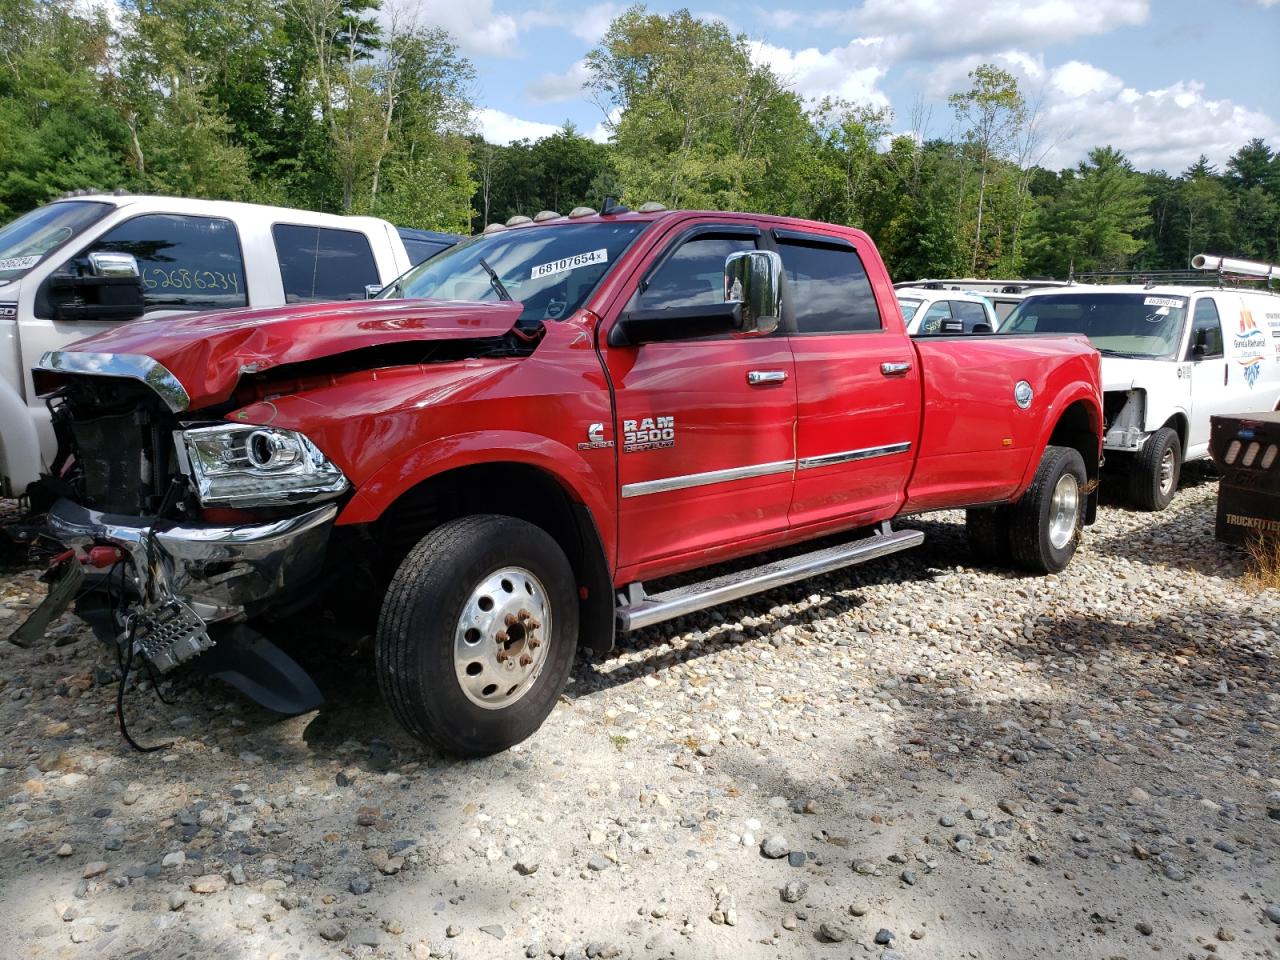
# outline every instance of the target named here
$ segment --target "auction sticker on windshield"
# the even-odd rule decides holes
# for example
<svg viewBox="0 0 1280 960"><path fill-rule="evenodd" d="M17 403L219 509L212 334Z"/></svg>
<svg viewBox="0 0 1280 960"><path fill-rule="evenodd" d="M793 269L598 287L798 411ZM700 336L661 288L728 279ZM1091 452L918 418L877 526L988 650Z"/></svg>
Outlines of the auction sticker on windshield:
<svg viewBox="0 0 1280 960"><path fill-rule="evenodd" d="M1179 308L1185 306L1185 299L1173 297L1147 296L1144 301L1144 306L1154 306L1174 308Z"/></svg>
<svg viewBox="0 0 1280 960"><path fill-rule="evenodd" d="M604 263L608 261L608 250L603 248L593 251L564 258L532 267L531 272L531 279L536 279L598 263Z"/></svg>
<svg viewBox="0 0 1280 960"><path fill-rule="evenodd" d="M6 259L0 259L0 271L11 270L20 270L27 269L36 265L41 259L40 255L35 255Z"/></svg>

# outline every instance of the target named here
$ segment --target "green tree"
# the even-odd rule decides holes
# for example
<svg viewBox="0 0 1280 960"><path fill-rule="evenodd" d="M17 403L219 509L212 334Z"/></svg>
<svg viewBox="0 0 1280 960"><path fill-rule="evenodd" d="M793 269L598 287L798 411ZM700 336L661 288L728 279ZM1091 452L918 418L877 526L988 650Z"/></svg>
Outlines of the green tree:
<svg viewBox="0 0 1280 960"><path fill-rule="evenodd" d="M1026 106L1015 79L1010 73L990 64L984 64L969 73L971 89L950 95L947 100L965 130L965 155L977 169L978 183L975 205L970 270L977 275L982 247L987 188L990 182L1000 173L1007 173L1000 163L1017 141L1026 120Z"/></svg>
<svg viewBox="0 0 1280 960"><path fill-rule="evenodd" d="M673 206L750 209L771 192L769 176L788 178L794 162L795 134L806 130L802 105L765 66L753 65L745 36L731 34L723 23L702 21L684 9L667 16L648 13L643 6L634 6L612 22L600 45L588 55L589 88L604 112L620 111L612 130L617 171L626 198L634 202L655 199Z"/></svg>
<svg viewBox="0 0 1280 960"><path fill-rule="evenodd" d="M1042 207L1036 219L1030 266L1034 272L1063 276L1073 267L1077 271L1113 270L1126 265L1128 258L1144 247L1140 235L1150 223L1149 202L1142 177L1135 172L1123 153L1110 147L1100 147L1090 151L1087 160L1079 164L1057 198Z"/></svg>

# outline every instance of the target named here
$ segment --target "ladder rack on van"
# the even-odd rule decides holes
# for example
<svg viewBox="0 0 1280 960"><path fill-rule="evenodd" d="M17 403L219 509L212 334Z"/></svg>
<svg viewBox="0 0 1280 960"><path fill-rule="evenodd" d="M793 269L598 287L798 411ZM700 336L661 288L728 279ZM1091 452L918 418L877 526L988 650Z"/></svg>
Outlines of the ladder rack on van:
<svg viewBox="0 0 1280 960"><path fill-rule="evenodd" d="M1265 291L1272 292L1271 283L1273 279L1280 280L1280 266L1260 262L1241 260L1214 255L1200 254L1192 258L1190 270L1146 270L1075 272L1072 266L1067 282L1105 280L1146 284L1150 286L1165 284L1186 284L1204 286L1214 281L1207 274L1215 274L1217 286L1238 286L1242 284L1264 284Z"/></svg>

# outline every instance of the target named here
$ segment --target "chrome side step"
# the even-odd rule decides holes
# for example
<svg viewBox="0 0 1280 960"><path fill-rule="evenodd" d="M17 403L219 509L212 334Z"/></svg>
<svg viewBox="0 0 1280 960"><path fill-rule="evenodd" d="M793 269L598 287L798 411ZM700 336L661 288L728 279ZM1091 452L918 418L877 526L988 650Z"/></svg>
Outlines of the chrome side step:
<svg viewBox="0 0 1280 960"><path fill-rule="evenodd" d="M625 592L620 594L617 610L619 629L625 632L636 630L670 619L757 593L918 546L925 539L922 531L892 531L886 522L877 534L860 540L825 548L652 595L646 595L641 584L629 584Z"/></svg>

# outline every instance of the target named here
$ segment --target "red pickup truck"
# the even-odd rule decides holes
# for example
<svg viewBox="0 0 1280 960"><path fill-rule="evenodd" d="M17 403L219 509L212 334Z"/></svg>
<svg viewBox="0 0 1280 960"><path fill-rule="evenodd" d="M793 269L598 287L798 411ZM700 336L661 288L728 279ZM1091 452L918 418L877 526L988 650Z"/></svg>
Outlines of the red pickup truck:
<svg viewBox="0 0 1280 960"><path fill-rule="evenodd" d="M464 756L499 751L529 736L549 714L568 677L577 644L607 651L616 634L920 544L922 532L892 529L890 520L924 511L967 507L971 542L982 558L1052 573L1066 566L1093 511L1103 429L1098 355L1082 337L907 336L888 274L870 238L856 229L779 217L645 208L541 214L531 222L490 230L416 267L371 302L310 305L135 322L42 357L35 381L50 403L61 448L47 483L62 496L48 511L51 529L112 592L106 632L159 671L236 646L234 638L317 602L365 602L380 685L396 716L414 734ZM270 686L272 666L225 668L249 692ZM700 580L689 572L734 559L736 570Z"/></svg>

